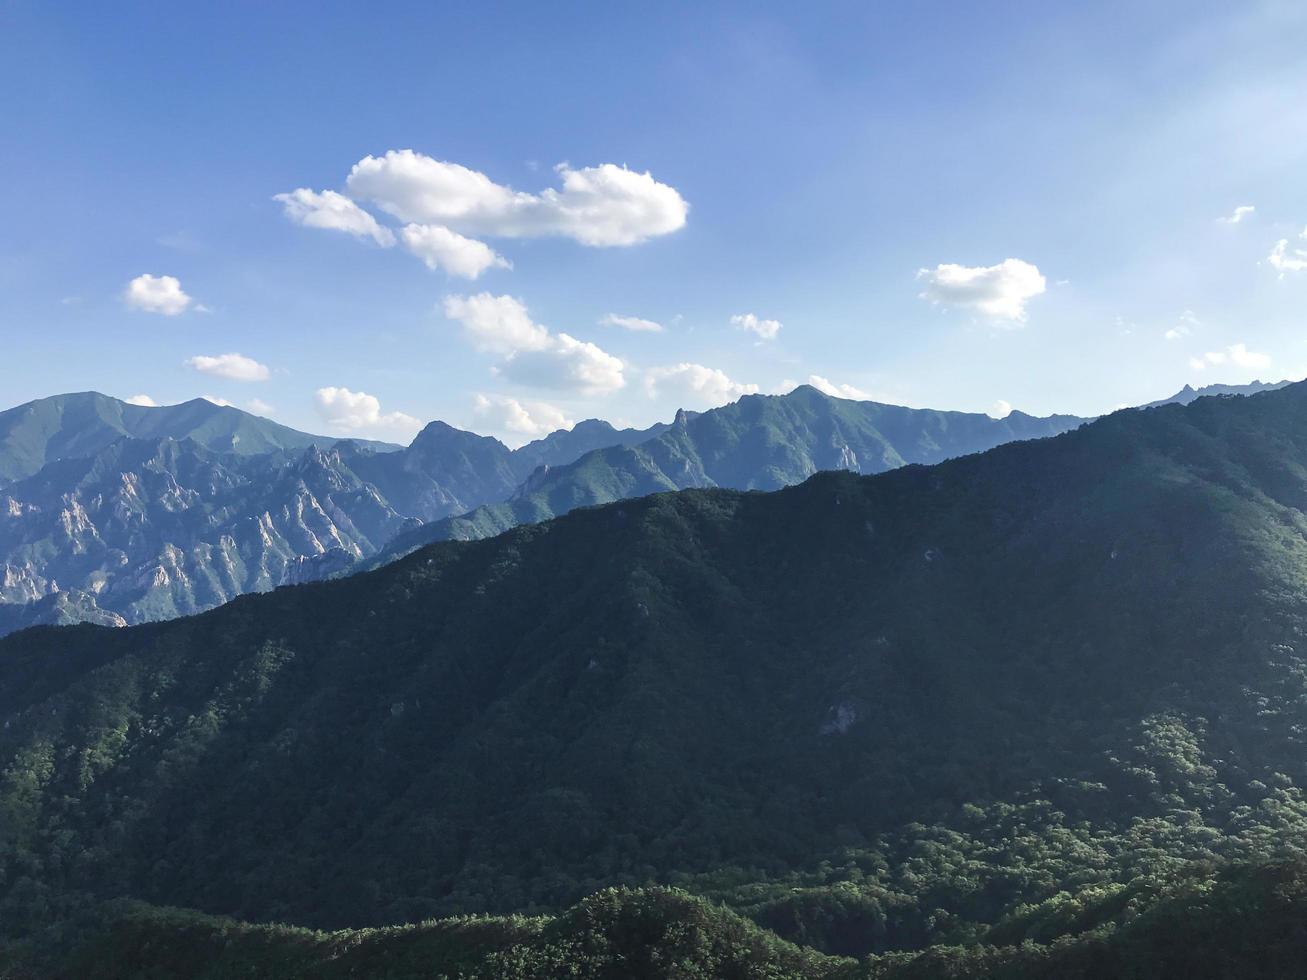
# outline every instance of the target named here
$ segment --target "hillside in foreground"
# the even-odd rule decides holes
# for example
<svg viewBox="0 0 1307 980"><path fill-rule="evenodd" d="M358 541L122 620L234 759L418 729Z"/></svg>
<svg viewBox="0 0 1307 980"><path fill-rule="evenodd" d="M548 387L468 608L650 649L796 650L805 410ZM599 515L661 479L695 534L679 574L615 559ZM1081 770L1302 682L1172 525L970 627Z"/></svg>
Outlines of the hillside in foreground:
<svg viewBox="0 0 1307 980"><path fill-rule="evenodd" d="M29 630L0 641L0 875L5 929L27 934L121 896L249 920L323 928L379 926L464 913L554 913L607 886L671 885L725 906L776 936L835 957L1052 940L1122 902L1138 909L1201 868L1295 854L1307 829L1307 659L1307 385L1259 395L1120 413L1063 436L873 477L831 472L775 494L696 490L593 508L487 540L433 545L375 573L238 600L203 616L132 629Z"/></svg>
<svg viewBox="0 0 1307 980"><path fill-rule="evenodd" d="M466 917L380 929L326 933L281 926L255 926L173 909L159 909L128 902L111 903L89 914L69 947L57 942L0 955L0 979L25 980L39 976L96 980L185 976L199 980L241 977L251 980L329 980L348 977L385 977L395 980L442 977L470 980L552 980L562 975L585 980L654 980L709 977L739 980L1092 980L1108 977L1186 977L1198 980L1297 978L1307 957L1307 864L1297 861L1225 868L1170 884L1157 895L1141 884L1076 905L1077 917L1052 941L936 947L924 952L867 957L861 961L824 955L783 941L725 909L682 892L660 889L604 891L555 916Z"/></svg>

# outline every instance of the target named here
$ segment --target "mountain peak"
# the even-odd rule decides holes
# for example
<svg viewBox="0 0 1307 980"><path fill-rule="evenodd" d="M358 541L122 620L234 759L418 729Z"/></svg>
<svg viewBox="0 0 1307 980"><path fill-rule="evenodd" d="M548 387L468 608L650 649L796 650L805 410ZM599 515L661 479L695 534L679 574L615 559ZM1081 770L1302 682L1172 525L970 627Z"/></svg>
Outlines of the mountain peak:
<svg viewBox="0 0 1307 980"><path fill-rule="evenodd" d="M594 433L615 431L615 427L608 421L596 418L589 418L577 422L570 431L575 434L578 433ZM557 433L551 433L552 436Z"/></svg>
<svg viewBox="0 0 1307 980"><path fill-rule="evenodd" d="M491 436L482 435L455 427L441 420L434 420L426 425L411 442L410 449L420 449L430 447L447 447L451 445L482 446L497 446L508 452L507 447L499 440Z"/></svg>

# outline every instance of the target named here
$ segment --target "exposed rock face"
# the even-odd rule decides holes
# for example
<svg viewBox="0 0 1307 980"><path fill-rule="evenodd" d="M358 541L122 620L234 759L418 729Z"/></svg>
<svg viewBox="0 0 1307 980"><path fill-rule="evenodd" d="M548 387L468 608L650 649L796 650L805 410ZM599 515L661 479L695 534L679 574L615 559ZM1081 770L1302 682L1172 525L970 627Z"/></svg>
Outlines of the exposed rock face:
<svg viewBox="0 0 1307 980"><path fill-rule="evenodd" d="M316 555L300 555L288 562L284 570L280 584L293 585L334 577L351 569L359 557L343 549L338 548Z"/></svg>
<svg viewBox="0 0 1307 980"><path fill-rule="evenodd" d="M126 626L127 622L121 615L99 608L94 596L81 592L55 592L36 601L19 604L0 604L0 634L40 625L69 625L79 623L88 623L112 627Z"/></svg>
<svg viewBox="0 0 1307 980"><path fill-rule="evenodd" d="M355 559L371 554L404 525L406 518L345 464L340 450L312 447L298 454L278 453L253 457L213 452L190 442L124 440L84 460L62 460L7 488L8 504L0 531L0 601L29 604L71 588L94 598L92 605L132 623L201 611L246 592L265 590L297 577L287 571L306 558L336 553ZM68 616L90 607L63 603Z"/></svg>
<svg viewBox="0 0 1307 980"><path fill-rule="evenodd" d="M512 451L498 441L433 421L406 450L385 451L361 442L321 440L230 409L195 403L164 409L138 409L95 394L45 400L0 413L0 633L41 622L141 622L198 612L247 593L332 576L373 555L401 530L508 498L533 468L545 471L599 445L642 438L664 429L622 431L594 419ZM183 432L185 437L133 438L133 432L158 430ZM4 608L46 602L49 611Z"/></svg>

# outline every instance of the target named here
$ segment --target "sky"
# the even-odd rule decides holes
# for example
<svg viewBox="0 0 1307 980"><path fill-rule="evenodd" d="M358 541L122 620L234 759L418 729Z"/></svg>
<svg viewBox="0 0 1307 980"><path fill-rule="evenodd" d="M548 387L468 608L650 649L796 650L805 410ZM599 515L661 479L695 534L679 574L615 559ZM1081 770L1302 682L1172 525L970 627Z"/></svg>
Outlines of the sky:
<svg viewBox="0 0 1307 980"><path fill-rule="evenodd" d="M518 443L587 417L640 425L807 382L835 394L945 410L1094 414L1167 396L1182 386L1307 377L1307 5L1294 2L552 4L0 3L0 405L81 389L163 405L206 395L307 430L405 441L432 418Z"/></svg>

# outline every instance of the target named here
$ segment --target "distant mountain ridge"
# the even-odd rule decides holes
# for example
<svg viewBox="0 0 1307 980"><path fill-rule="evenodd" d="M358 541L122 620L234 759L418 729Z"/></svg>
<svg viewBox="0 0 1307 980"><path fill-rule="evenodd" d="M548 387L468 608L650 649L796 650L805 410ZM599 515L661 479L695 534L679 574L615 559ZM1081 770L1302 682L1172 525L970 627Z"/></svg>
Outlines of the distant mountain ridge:
<svg viewBox="0 0 1307 980"><path fill-rule="evenodd" d="M785 396L754 395L697 417L679 416L671 429L647 443L594 451L561 469L534 473L511 499L402 531L380 553L359 567L376 568L430 542L445 540L470 540L493 536L518 525L543 521L573 509L666 490L719 486L737 489L775 489L800 482L819 470L835 468L868 475L910 463L934 464L948 458L984 451L1009 441L1049 437L1077 427L1093 419L1069 415L1037 417L1015 410L1000 420L978 413L949 412L831 398L804 384ZM1212 385L1196 390L1187 385L1177 394L1142 407L1188 403L1206 395L1245 395L1282 388L1292 382L1258 383L1243 385ZM740 435L741 418L751 418L762 434ZM817 421L824 406L842 405ZM781 403L795 411L774 412Z"/></svg>
<svg viewBox="0 0 1307 980"><path fill-rule="evenodd" d="M1139 407L1150 408L1170 404L1186 405L1201 397L1240 395L1248 395L1280 389L1293 383L1292 381L1284 380L1277 382L1263 382L1258 380L1244 385L1233 385L1217 383L1196 388L1186 384L1181 390L1171 397L1146 404Z"/></svg>
<svg viewBox="0 0 1307 980"><path fill-rule="evenodd" d="M256 455L273 451L305 449L311 445L333 445L347 440L384 452L401 447L367 440L350 440L310 435L234 408L199 398L177 405L150 407L133 405L96 392L83 392L40 399L0 412L0 486L37 473L47 463L64 459L89 457L122 438L191 440L207 449L244 455Z"/></svg>
<svg viewBox="0 0 1307 980"><path fill-rule="evenodd" d="M666 427L622 431L595 419L512 450L498 441L433 421L405 448L356 440L312 436L203 399L165 408L140 408L97 394L76 394L34 402L0 414L0 471L12 476L0 486L0 634L36 624L143 622L201 611L245 593L324 576L371 555L404 528L507 497L536 466L561 464L593 447L628 440L641 441Z"/></svg>
<svg viewBox="0 0 1307 980"><path fill-rule="evenodd" d="M806 385L784 396L753 396L705 413L680 412L673 423L621 430L593 418L511 450L497 440L432 421L407 447L313 435L200 399L174 406L145 409L92 392L57 396L0 412L0 634L38 624L144 622L198 612L245 593L334 577L384 563L434 540L481 538L585 506L692 486L774 490L830 468L870 474L910 463L933 463L1012 441L1054 435L1087 421L1070 415L1036 418L1017 411L1004 418L833 399ZM1275 386L1258 384L1183 390L1167 401L1186 402L1207 393L1245 393Z"/></svg>
<svg viewBox="0 0 1307 980"><path fill-rule="evenodd" d="M1015 410L1001 420L982 414L919 409L834 398L804 384L786 395L748 395L729 405L694 416L681 412L668 430L641 444L596 449L565 466L535 472L511 499L406 530L366 565L373 568L432 541L477 539L492 536L518 525L543 521L576 508L676 489L715 487L749 490L772 490L799 483L822 469L874 474L911 463L930 464L984 450L1012 441L1051 436L1080 426L1088 420L1074 416L1034 417Z"/></svg>

